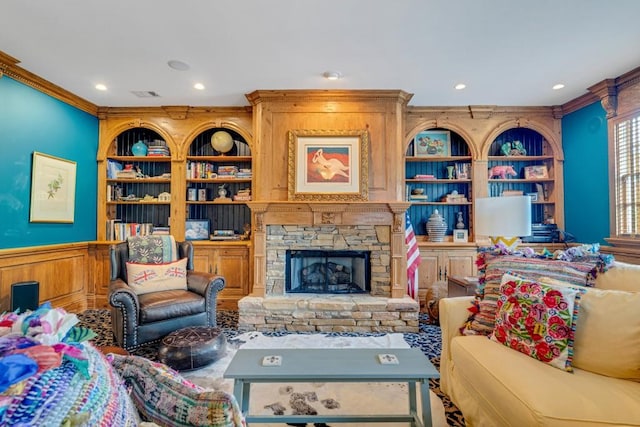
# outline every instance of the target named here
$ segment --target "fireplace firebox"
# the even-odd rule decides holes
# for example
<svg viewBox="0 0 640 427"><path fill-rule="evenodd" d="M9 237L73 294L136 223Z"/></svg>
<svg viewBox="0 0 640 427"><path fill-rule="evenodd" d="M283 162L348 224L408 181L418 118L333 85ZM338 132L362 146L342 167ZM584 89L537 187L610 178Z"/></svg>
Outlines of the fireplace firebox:
<svg viewBox="0 0 640 427"><path fill-rule="evenodd" d="M286 250L285 292L291 293L342 294L369 293L371 289L370 278L371 274L370 251L340 250Z"/></svg>

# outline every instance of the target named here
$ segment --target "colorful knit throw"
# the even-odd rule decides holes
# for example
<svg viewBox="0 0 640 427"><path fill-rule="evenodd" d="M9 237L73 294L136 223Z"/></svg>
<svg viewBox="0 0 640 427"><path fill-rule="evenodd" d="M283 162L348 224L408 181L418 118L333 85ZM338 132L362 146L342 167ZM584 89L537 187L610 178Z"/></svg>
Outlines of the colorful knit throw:
<svg viewBox="0 0 640 427"><path fill-rule="evenodd" d="M137 413L121 381L102 354L87 341L96 335L91 331L77 326L77 316L45 304L35 311L4 313L0 318L0 425L23 426L137 426Z"/></svg>

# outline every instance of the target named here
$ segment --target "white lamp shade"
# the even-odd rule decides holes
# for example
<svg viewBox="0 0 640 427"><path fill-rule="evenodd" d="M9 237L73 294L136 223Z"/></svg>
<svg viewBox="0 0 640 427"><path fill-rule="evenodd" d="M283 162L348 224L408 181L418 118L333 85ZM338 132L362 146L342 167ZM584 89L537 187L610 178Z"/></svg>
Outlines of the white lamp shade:
<svg viewBox="0 0 640 427"><path fill-rule="evenodd" d="M475 218L474 231L475 235L490 236L521 237L531 235L531 198L528 196L511 196L507 197L475 198Z"/></svg>

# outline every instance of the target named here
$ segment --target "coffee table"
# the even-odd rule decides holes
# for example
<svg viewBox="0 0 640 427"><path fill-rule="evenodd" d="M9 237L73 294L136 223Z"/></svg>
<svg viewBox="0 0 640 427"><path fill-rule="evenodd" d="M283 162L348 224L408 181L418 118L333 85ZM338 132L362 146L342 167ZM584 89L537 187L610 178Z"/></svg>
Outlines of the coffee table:
<svg viewBox="0 0 640 427"><path fill-rule="evenodd" d="M234 379L234 394L248 423L295 423L314 422L318 423L361 422L410 422L412 426L432 426L432 420L428 379L440 377L438 372L421 350L414 348L393 349L389 348L361 349L239 349L224 373L224 377ZM268 416L248 414L251 383L278 383L281 382L408 382L409 398L407 414L345 415L289 415ZM422 410L420 415L417 411L417 402L416 383L420 386L421 404ZM382 363L381 355L394 355L398 363ZM281 360L279 366L276 359L271 356L279 356Z"/></svg>

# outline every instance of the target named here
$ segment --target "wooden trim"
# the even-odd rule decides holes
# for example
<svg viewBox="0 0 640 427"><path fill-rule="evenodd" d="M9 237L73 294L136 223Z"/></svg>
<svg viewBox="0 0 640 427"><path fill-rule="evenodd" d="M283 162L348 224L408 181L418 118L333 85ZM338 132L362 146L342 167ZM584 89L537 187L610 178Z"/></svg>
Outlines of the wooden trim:
<svg viewBox="0 0 640 427"><path fill-rule="evenodd" d="M20 61L0 51L0 77L5 75L11 78L59 100L65 103L88 113L97 117L98 108L96 105L46 80L28 71L17 65Z"/></svg>
<svg viewBox="0 0 640 427"><path fill-rule="evenodd" d="M273 102L286 102L327 99L338 102L346 100L349 101L358 101L365 100L369 101L386 99L395 100L406 106L413 94L400 90L294 90L257 90L245 95L248 101L254 106L262 102L268 101Z"/></svg>
<svg viewBox="0 0 640 427"><path fill-rule="evenodd" d="M4 249L0 251L0 311L9 310L10 306L9 296L11 283L34 280L40 282L40 304L49 300L54 307L61 307L70 312L78 312L87 309L87 294L90 288L92 262L91 262L87 242L74 243L11 249Z"/></svg>
<svg viewBox="0 0 640 427"><path fill-rule="evenodd" d="M589 92L584 94L579 97L565 103L560 106L562 112L562 116L564 116L579 110L592 104L600 100L594 93Z"/></svg>

